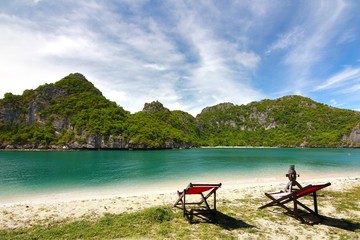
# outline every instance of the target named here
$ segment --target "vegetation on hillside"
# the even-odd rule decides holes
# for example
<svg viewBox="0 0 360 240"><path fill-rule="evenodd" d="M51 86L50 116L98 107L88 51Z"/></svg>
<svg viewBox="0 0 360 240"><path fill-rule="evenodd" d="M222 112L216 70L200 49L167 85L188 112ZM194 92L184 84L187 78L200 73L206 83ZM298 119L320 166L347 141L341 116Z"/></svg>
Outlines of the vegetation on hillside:
<svg viewBox="0 0 360 240"><path fill-rule="evenodd" d="M11 95L11 93L5 94L4 99L0 101L0 109L4 109L0 116L0 128L1 132L0 137L0 142L8 144L22 145L29 144L33 146L64 145L69 144L75 141L86 141L87 137L92 134L100 134L107 136L114 134L119 134L123 132L125 123L130 114L121 107L108 100L88 81L81 74L72 74L53 84L46 84L39 87L35 90L26 90L22 96Z"/></svg>
<svg viewBox="0 0 360 240"><path fill-rule="evenodd" d="M8 92L0 102L0 148L103 148L120 149L139 148L143 149L156 148L185 148L201 146L263 146L286 147L336 147L359 146L360 141L350 141L349 136L360 123L360 112L335 108L315 102L311 99L299 96L288 96L273 100L265 100L244 105L238 106L231 103L224 103L214 106L205 108L196 118L183 111L171 111L167 109L159 102L146 103L142 111L132 114L125 110L114 102L107 100L98 89L81 74L74 73L53 84L45 84L34 90L27 90L21 95L14 95Z"/></svg>
<svg viewBox="0 0 360 240"><path fill-rule="evenodd" d="M143 148L151 147L154 148L174 148L197 146L196 126L195 119L190 115L181 111L174 111L172 112L162 106L164 105L157 101L150 104L146 104L143 111L131 115L127 123L126 129L124 133L125 138L129 139L130 146L137 146Z"/></svg>
<svg viewBox="0 0 360 240"><path fill-rule="evenodd" d="M334 108L315 102L311 99L299 96L287 96L274 100L265 100L258 102L253 102L247 105L238 106L228 103L218 105L204 109L197 117L201 130L201 144L214 146L218 145L229 146L268 146L297 147L301 146L320 147L329 147L348 146L349 142L344 136L349 135L352 130L360 121L360 117L359 113L354 111Z"/></svg>

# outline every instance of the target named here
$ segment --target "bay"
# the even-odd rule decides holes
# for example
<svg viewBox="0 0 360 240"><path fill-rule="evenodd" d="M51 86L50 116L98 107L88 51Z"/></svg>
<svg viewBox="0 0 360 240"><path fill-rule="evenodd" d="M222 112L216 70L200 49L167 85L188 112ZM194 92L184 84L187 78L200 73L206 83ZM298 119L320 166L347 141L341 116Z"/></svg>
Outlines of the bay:
<svg viewBox="0 0 360 240"><path fill-rule="evenodd" d="M0 152L0 197L82 189L100 188L112 186L124 188L147 184L153 184L167 182L183 182L183 186L192 181L202 182L209 181L217 182L225 179L243 179L261 178L284 177L284 182L289 165L296 165L296 170L303 176L319 176L344 173L360 175L360 149L289 149L267 148L204 148L202 149L143 151L6 151Z"/></svg>

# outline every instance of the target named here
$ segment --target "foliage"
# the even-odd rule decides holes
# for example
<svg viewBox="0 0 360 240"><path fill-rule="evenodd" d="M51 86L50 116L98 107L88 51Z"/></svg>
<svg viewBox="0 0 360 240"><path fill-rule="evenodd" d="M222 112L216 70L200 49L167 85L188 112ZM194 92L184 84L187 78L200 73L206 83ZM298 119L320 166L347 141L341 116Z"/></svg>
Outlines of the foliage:
<svg viewBox="0 0 360 240"><path fill-rule="evenodd" d="M360 113L355 111L334 108L315 102L308 98L297 96L288 96L274 100L265 100L244 105L238 106L231 103L222 103L215 106L205 108L196 118L183 111L171 111L167 109L159 102L146 103L143 110L135 114L131 114L115 103L106 99L98 89L81 74L74 73L53 84L45 84L34 90L27 90L21 95L5 94L4 99L0 99L0 149L10 145L31 148L46 148L52 146L88 147L99 148L110 146L110 142L118 141L117 148L184 148L201 146L262 146L285 147L342 147L351 145L347 137L360 122Z"/></svg>
<svg viewBox="0 0 360 240"><path fill-rule="evenodd" d="M153 148L189 147L196 145L196 126L195 119L189 114L179 111L172 112L162 106L159 107L159 102L153 102L153 110L149 111L149 105L145 106L144 111L133 114L127 123L126 129L124 132L124 136L128 139L130 144L135 147L144 147L149 146Z"/></svg>
<svg viewBox="0 0 360 240"><path fill-rule="evenodd" d="M202 113L197 116L201 130L201 144L213 146L218 145L231 146L235 145L246 146L268 146L291 147L307 146L310 147L334 147L345 146L348 144L343 137L349 135L353 128L360 123L360 117L359 113L354 111L334 108L315 102L310 99L299 96L288 96L274 100L264 100L260 102L253 102L247 105L239 106L227 104L221 104L205 109Z"/></svg>
<svg viewBox="0 0 360 240"><path fill-rule="evenodd" d="M53 144L67 145L79 139L74 139L75 135L86 137L92 134L102 134L106 136L113 134L121 134L124 129L124 122L128 119L129 113L115 103L108 100L89 82L81 74L72 74L53 84L46 84L37 88L36 90L26 90L22 96L15 96L11 94L6 94L0 105L0 107L7 108L12 111L14 116L8 113L9 119L8 124L1 123L0 128L1 130L0 141L9 144L21 145L22 144L32 144L36 146L42 145L47 146Z"/></svg>

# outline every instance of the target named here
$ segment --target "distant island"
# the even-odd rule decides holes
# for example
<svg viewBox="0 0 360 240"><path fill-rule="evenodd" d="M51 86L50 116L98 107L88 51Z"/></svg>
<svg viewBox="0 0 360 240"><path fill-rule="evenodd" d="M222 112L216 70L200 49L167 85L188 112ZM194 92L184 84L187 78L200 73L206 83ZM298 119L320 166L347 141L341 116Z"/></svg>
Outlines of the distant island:
<svg viewBox="0 0 360 240"><path fill-rule="evenodd" d="M239 106L231 103L223 103L203 109L201 113L195 117L183 111L171 111L163 106L160 102L145 103L142 111L132 114L113 102L105 98L99 90L80 73L73 73L53 84L45 84L34 90L25 90L22 95L15 95L7 92L0 101L0 149L174 149L200 147L225 146L282 147L360 147L360 112L356 111L331 107L301 96L286 96L273 100L264 100Z"/></svg>

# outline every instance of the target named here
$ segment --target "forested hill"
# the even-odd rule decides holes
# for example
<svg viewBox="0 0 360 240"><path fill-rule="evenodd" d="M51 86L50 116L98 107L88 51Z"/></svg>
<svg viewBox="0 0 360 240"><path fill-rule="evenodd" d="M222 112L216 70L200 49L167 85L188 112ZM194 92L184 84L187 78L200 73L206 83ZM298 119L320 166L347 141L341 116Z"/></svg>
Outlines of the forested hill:
<svg viewBox="0 0 360 240"><path fill-rule="evenodd" d="M283 147L360 147L360 112L334 108L300 96L287 96L274 100L265 100L244 105L238 106L231 103L224 103L206 108L195 117L183 111L171 111L163 106L160 102L145 103L143 110L134 114L128 112L114 102L107 100L98 89L81 74L74 73L55 83L43 85L34 90L27 90L21 95L14 95L8 92L0 102L0 149L155 149L186 148L204 146L260 146Z"/></svg>

